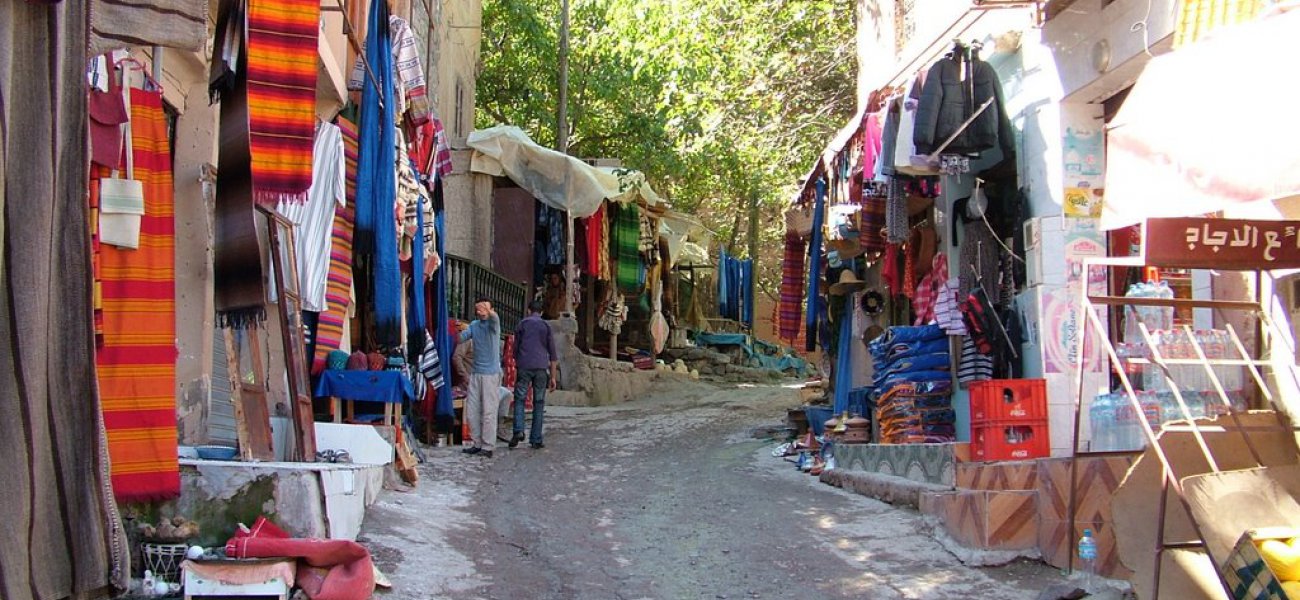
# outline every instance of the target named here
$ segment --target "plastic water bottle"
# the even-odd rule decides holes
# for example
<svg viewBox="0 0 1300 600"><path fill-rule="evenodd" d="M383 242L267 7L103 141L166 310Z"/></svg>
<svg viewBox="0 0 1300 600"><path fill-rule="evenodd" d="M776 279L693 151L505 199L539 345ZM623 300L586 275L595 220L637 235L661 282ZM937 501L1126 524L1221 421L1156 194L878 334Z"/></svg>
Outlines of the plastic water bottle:
<svg viewBox="0 0 1300 600"><path fill-rule="evenodd" d="M1092 535L1091 529L1085 528L1083 534L1078 543L1078 554L1080 569L1084 576L1084 581L1083 586L1086 591L1094 591L1095 582L1094 582L1097 553L1096 543Z"/></svg>
<svg viewBox="0 0 1300 600"><path fill-rule="evenodd" d="M1115 416L1115 401L1111 394L1105 393L1096 396L1090 409L1091 450L1096 451L1106 451L1115 450L1114 434L1116 425Z"/></svg>

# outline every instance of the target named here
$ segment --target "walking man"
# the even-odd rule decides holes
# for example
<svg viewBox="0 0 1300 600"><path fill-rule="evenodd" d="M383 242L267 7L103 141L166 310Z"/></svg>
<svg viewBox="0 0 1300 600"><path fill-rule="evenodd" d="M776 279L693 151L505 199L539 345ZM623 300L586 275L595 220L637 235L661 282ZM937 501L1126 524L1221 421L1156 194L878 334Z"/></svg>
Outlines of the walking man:
<svg viewBox="0 0 1300 600"><path fill-rule="evenodd" d="M478 454L491 459L495 445L498 421L500 383L502 374L500 355L500 320L489 299L480 297L475 304L476 319L460 335L460 342L473 341L473 355L468 385L465 412L469 421L473 446L462 451L467 454Z"/></svg>
<svg viewBox="0 0 1300 600"><path fill-rule="evenodd" d="M521 321L516 331L515 355L518 371L514 392L514 406L513 435L509 443L509 448L515 448L524 438L525 403L530 387L533 393L533 411L529 442L533 449L544 448L543 428L546 391L555 389L558 381L558 360L553 337L549 325L541 316L545 306L543 302L535 300L530 304L528 316Z"/></svg>

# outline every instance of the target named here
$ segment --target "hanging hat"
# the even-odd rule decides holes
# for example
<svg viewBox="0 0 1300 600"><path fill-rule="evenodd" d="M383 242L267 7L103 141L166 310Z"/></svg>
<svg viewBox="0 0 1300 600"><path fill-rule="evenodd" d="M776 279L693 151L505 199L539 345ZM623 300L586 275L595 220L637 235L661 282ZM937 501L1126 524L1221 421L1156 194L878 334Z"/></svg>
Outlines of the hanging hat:
<svg viewBox="0 0 1300 600"><path fill-rule="evenodd" d="M874 289L869 289L862 296L860 302L861 309L868 315L875 315L879 314L884 310L885 300L882 294L878 291Z"/></svg>
<svg viewBox="0 0 1300 600"><path fill-rule="evenodd" d="M845 269L841 273L838 281L830 286L830 293L834 295L844 295L866 288L866 283L857 278L856 274L850 269Z"/></svg>
<svg viewBox="0 0 1300 600"><path fill-rule="evenodd" d="M865 254L867 248L863 248L856 234L842 239L828 240L828 247L837 253L841 259L851 259Z"/></svg>

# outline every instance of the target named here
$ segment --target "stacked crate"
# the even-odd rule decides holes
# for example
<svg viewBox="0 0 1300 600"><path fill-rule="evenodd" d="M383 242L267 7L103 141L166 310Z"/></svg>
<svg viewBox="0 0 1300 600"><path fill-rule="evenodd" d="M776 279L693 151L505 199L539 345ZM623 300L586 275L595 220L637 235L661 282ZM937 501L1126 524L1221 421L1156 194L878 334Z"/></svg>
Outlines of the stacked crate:
<svg viewBox="0 0 1300 600"><path fill-rule="evenodd" d="M971 414L971 457L973 461L1022 460L1045 457L1050 453L1045 379L1014 379L973 382L969 386Z"/></svg>

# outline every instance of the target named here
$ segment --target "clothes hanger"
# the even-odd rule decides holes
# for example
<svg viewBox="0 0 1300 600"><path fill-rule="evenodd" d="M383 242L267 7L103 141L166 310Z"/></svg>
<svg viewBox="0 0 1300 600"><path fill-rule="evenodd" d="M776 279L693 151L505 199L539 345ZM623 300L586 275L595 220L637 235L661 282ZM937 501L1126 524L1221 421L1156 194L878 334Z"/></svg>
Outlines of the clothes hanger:
<svg viewBox="0 0 1300 600"><path fill-rule="evenodd" d="M143 77L144 81L143 85L140 89L147 91L158 91L162 89L158 83L149 72L145 65L133 57L129 56L118 60L114 63L114 67L122 70L122 83L123 87L128 87L128 73L134 70L140 72Z"/></svg>

